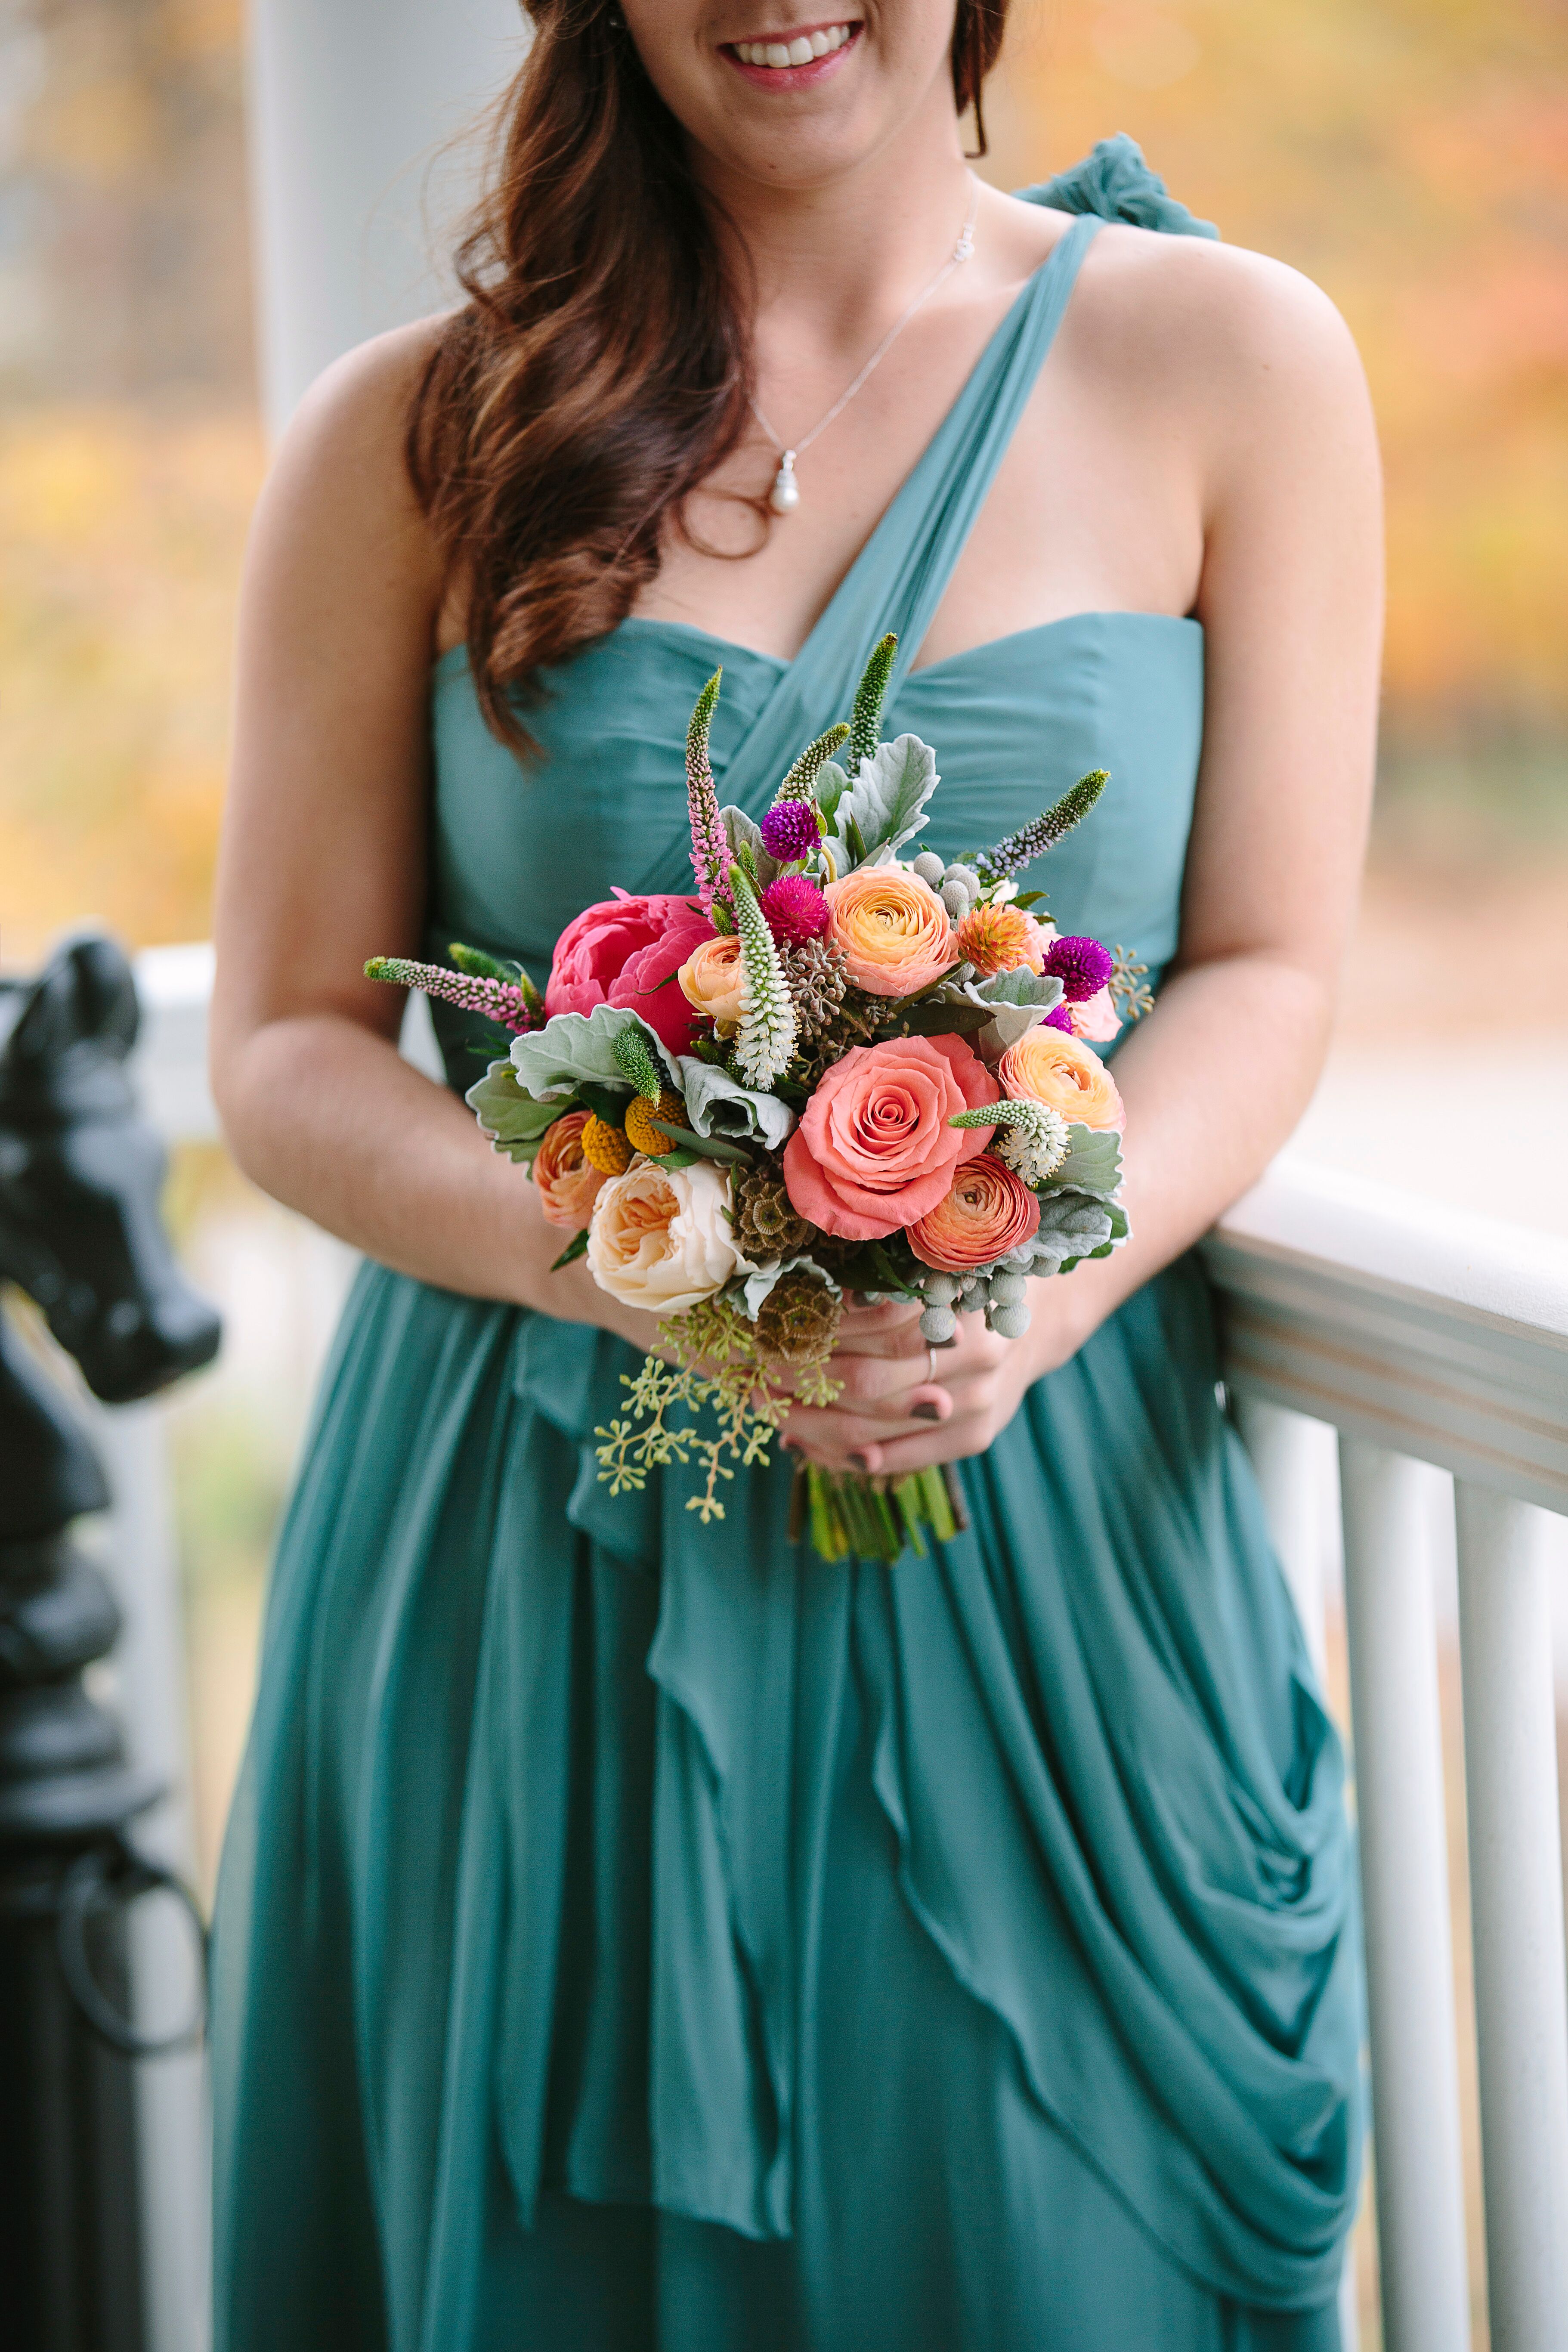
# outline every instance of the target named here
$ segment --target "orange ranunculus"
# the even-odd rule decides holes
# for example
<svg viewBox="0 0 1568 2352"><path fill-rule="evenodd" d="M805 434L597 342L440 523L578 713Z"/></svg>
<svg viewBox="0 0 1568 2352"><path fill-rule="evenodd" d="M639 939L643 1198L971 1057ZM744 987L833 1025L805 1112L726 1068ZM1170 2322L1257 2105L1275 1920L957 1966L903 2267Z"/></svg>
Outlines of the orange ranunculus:
<svg viewBox="0 0 1568 2352"><path fill-rule="evenodd" d="M949 915L940 898L917 876L893 866L862 867L825 887L830 912L828 940L842 951L850 980L872 994L889 997L906 997L930 985L960 960Z"/></svg>
<svg viewBox="0 0 1568 2352"><path fill-rule="evenodd" d="M992 1263L1033 1236L1039 1225L1039 1203L1033 1192L1014 1171L991 1153L984 1153L959 1168L951 1189L934 1209L909 1227L907 1237L914 1253L927 1266L958 1274Z"/></svg>
<svg viewBox="0 0 1568 2352"><path fill-rule="evenodd" d="M546 1130L534 1161L532 1172L546 1221L574 1232L587 1227L595 1200L606 1177L583 1157L582 1136L591 1114L578 1109L554 1121Z"/></svg>
<svg viewBox="0 0 1568 2352"><path fill-rule="evenodd" d="M1026 910L1005 903L975 905L959 926L955 939L960 956L973 965L981 979L1024 967L1041 973L1050 936Z"/></svg>
<svg viewBox="0 0 1568 2352"><path fill-rule="evenodd" d="M1058 1111L1065 1119L1096 1129L1119 1129L1124 1125L1124 1111L1115 1082L1097 1054L1080 1039L1044 1023L1030 1030L1004 1054L995 1072L1005 1092L1012 1099L1035 1099Z"/></svg>
<svg viewBox="0 0 1568 2352"><path fill-rule="evenodd" d="M948 1191L956 1167L983 1150L993 1135L991 1128L963 1129L947 1124L952 1115L995 1101L998 1088L971 1047L956 1036L887 1040L873 1046L850 1049L819 1081L784 1153L784 1172L789 1198L799 1214L828 1233L853 1240L882 1237L934 1207Z"/></svg>
<svg viewBox="0 0 1568 2352"><path fill-rule="evenodd" d="M743 1014L744 982L740 936L734 934L705 938L679 970L678 982L689 1002L717 1023L738 1024Z"/></svg>

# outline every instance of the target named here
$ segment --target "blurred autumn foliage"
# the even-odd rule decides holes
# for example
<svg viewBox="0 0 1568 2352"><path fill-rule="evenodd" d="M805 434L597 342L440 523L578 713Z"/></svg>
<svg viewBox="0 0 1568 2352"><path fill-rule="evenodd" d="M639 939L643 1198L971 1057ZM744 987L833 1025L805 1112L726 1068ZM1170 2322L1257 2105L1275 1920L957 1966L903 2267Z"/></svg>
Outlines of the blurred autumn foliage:
<svg viewBox="0 0 1568 2352"><path fill-rule="evenodd" d="M1320 282L1345 311L1364 352L1384 436L1391 535L1384 819L1406 843L1443 840L1461 861L1479 845L1568 843L1568 14L1548 0L1015 0L1007 56L990 106L991 175L1005 185L1045 176L1114 129L1131 131L1175 190L1233 240L1279 255ZM240 543L264 457L252 404L242 131L243 59L238 0L0 0L0 954L23 961L61 924L93 913L137 943L203 934L224 760L228 646Z"/></svg>

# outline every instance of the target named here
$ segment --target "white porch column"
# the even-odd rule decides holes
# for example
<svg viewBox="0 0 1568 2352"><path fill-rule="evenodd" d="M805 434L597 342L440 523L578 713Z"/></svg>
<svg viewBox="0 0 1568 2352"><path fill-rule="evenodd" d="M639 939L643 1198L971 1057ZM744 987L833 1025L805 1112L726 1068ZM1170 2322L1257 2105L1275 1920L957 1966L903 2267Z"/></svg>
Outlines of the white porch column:
<svg viewBox="0 0 1568 2352"><path fill-rule="evenodd" d="M449 298L439 257L433 268L424 214L426 178L437 257L440 226L459 212L472 184L473 156L442 157L438 151L476 119L514 69L524 49L524 22L517 0L251 0L248 105L258 360L267 424L276 436L312 378L352 345L436 308Z"/></svg>

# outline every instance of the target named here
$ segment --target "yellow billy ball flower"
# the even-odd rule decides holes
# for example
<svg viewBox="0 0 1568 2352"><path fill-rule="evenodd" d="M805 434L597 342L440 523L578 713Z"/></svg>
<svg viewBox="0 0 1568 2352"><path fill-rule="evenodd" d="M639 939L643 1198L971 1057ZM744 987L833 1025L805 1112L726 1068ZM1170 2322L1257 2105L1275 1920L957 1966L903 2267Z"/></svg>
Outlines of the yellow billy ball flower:
<svg viewBox="0 0 1568 2352"><path fill-rule="evenodd" d="M627 1141L635 1150L651 1157L662 1157L675 1149L674 1140L651 1123L655 1118L669 1125L685 1126L685 1107L680 1097L672 1089L663 1089L656 1109L640 1097L631 1099L625 1115L625 1129Z"/></svg>
<svg viewBox="0 0 1568 2352"><path fill-rule="evenodd" d="M629 1169L633 1150L625 1130L592 1114L581 1133L580 1147L584 1159L605 1176L618 1175Z"/></svg>

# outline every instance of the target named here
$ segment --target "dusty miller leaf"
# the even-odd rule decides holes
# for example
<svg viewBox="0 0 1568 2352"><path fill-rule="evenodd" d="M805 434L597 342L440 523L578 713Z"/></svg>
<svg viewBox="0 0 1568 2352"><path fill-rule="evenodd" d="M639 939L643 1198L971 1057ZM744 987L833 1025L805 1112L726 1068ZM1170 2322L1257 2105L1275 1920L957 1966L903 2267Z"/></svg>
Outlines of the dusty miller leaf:
<svg viewBox="0 0 1568 2352"><path fill-rule="evenodd" d="M837 803L834 823L838 838L847 844L851 822L858 826L864 855L858 862L882 865L891 862L900 846L924 828L927 819L923 811L938 782L934 751L916 736L908 734L881 745L865 761Z"/></svg>

